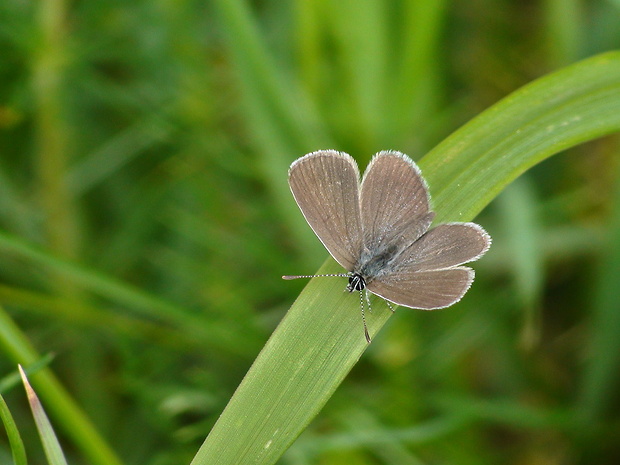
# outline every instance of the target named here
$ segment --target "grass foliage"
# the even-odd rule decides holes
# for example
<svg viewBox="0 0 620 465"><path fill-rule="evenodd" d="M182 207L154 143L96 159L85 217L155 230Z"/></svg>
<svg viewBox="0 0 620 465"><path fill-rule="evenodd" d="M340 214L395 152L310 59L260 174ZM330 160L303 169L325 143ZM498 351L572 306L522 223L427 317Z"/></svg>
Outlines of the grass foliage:
<svg viewBox="0 0 620 465"><path fill-rule="evenodd" d="M618 54L601 55L576 65L570 64L619 46L620 12L617 2L544 1L540 2L334 1L88 2L0 2L0 392L34 464L45 460L25 395L14 380L17 363L47 365L28 375L58 436L69 464L189 464L259 352L284 346L281 369L297 359L300 378L261 387L244 413L292 419L281 426L291 442L316 411L327 405L277 463L338 465L452 463L467 465L617 463L619 459L620 310L620 170L617 135L574 148L529 169L552 154L618 129ZM339 279L310 283L270 342L264 345L305 284L280 281L280 275L313 273L328 257L294 204L286 183L288 164L304 153L326 147L348 151L363 167L376 150L398 149L421 161L439 219L477 219L494 237L493 249L476 266L477 280L465 299L453 308L435 313L401 309L387 321L378 303L374 329L386 324L369 347L355 345L364 340L355 301L350 307ZM562 68L546 80L548 88L525 87L454 134L461 125L525 84ZM12 453L8 440L0 434L0 463L10 463ZM328 370L304 371L305 360L331 360ZM222 438L247 451L255 445L229 432ZM244 385L278 365L260 366L260 358ZM291 403L284 393L301 378L298 401ZM288 321L298 321L289 338L276 338ZM320 344L326 334L339 344ZM284 403L270 411L278 395ZM322 402L309 404L321 392Z"/></svg>

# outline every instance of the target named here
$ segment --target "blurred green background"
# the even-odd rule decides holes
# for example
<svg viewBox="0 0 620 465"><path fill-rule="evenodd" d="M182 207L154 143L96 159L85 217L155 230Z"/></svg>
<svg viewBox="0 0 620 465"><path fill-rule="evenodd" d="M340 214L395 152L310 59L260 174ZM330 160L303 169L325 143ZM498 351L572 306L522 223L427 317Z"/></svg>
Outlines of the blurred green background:
<svg viewBox="0 0 620 465"><path fill-rule="evenodd" d="M305 283L281 281L281 275L313 273L328 255L298 212L285 181L289 163L306 152L330 147L351 153L363 167L377 150L397 149L417 159L463 123L523 84L578 60L620 46L620 4L617 0L477 1L470 2L350 0L246 1L93 1L87 2L4 0L0 8L0 301L41 354L55 354L51 367L125 464L188 464L258 352ZM518 179L477 220L494 236L493 248L476 266L477 280L464 300L449 310L434 312L399 309L316 420L279 462L283 464L620 464L620 289L620 174L618 137L607 137L552 158ZM42 463L41 450L21 387L3 392L25 438L32 463ZM2 345L0 377L15 371L16 357ZM87 463L67 439L63 442L71 464ZM10 452L4 436L0 435L0 463L9 463Z"/></svg>

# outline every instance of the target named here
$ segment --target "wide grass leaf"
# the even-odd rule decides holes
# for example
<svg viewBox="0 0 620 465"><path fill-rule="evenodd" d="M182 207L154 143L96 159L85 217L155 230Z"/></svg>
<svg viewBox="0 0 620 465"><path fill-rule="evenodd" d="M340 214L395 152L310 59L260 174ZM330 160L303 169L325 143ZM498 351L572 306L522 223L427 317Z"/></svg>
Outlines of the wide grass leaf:
<svg viewBox="0 0 620 465"><path fill-rule="evenodd" d="M554 154L583 142L620 130L620 53L610 52L583 61L540 79L515 92L477 117L452 135L421 160L420 165L429 184L438 222L471 220L512 181L527 169ZM193 461L192 465L215 464L273 464L278 459L324 405L367 347L360 320L358 297L344 292L345 281L335 278L321 278L310 281L269 340L244 379ZM392 313L376 299L368 319L369 331L374 337ZM318 272L323 273L343 271L330 259Z"/></svg>

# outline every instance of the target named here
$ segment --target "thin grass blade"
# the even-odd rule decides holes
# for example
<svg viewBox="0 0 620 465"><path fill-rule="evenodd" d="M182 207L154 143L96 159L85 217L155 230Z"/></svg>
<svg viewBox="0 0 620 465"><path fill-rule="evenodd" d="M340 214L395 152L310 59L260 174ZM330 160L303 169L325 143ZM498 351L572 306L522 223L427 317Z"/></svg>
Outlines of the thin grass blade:
<svg viewBox="0 0 620 465"><path fill-rule="evenodd" d="M51 424L35 392L32 388L23 369L20 364L19 369L33 415L44 449L49 465L67 465L64 454Z"/></svg>
<svg viewBox="0 0 620 465"><path fill-rule="evenodd" d="M36 374L39 392L47 403L48 409L54 413L56 420L92 464L101 465L121 465L121 461L99 434L85 414L77 405L62 385L49 369L43 369ZM32 346L24 334L6 312L0 306L0 350L19 364L29 365L40 362L41 357Z"/></svg>
<svg viewBox="0 0 620 465"><path fill-rule="evenodd" d="M6 430L12 455L14 465L27 465L27 458L24 445L18 429L7 405L3 397L0 394L0 418L2 421Z"/></svg>

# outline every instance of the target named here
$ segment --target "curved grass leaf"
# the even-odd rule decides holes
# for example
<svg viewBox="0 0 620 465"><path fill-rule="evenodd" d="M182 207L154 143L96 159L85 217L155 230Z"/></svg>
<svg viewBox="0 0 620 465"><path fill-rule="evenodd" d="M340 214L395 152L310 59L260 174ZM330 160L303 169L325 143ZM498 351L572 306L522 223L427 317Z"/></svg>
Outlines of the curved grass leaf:
<svg viewBox="0 0 620 465"><path fill-rule="evenodd" d="M620 129L620 53L610 52L583 61L540 79L515 92L477 117L440 144L419 163L429 184L438 222L471 220L509 183L529 168L550 156L567 148ZM324 405L367 347L361 326L358 297L342 292L346 281L335 278L318 278L310 282L293 305L261 352L193 461L192 465L213 464L272 464L278 459ZM375 335L392 313L377 300L367 321L371 334ZM318 273L326 273L342 271L330 258Z"/></svg>
<svg viewBox="0 0 620 465"><path fill-rule="evenodd" d="M27 461L25 448L18 429L7 405L3 397L0 394L0 418L2 421L6 430L6 434L8 438L13 460L14 465L27 465Z"/></svg>

